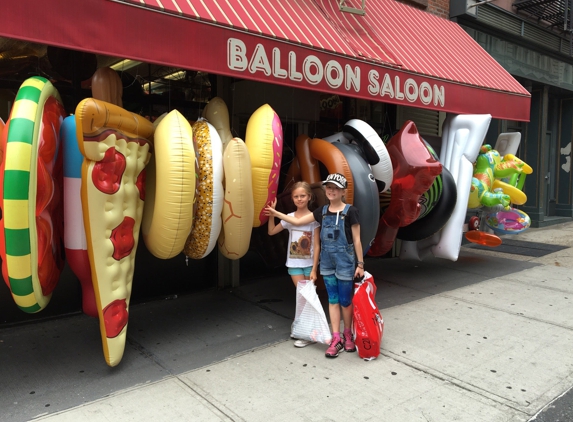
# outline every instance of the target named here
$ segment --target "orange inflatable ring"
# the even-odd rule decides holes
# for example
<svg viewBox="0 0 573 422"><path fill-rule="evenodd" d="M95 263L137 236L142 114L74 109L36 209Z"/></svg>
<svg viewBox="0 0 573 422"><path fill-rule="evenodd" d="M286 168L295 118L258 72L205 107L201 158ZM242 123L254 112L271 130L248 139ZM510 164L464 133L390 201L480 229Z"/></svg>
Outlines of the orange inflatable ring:
<svg viewBox="0 0 573 422"><path fill-rule="evenodd" d="M199 120L193 125L193 129L197 143L197 153L199 165L198 194L196 198L196 208L194 224L185 244L184 251L185 255L193 259L200 259L205 257L214 249L222 227L221 215L224 201L222 146L220 137L214 126L210 124L205 120Z"/></svg>
<svg viewBox="0 0 573 422"><path fill-rule="evenodd" d="M156 257L162 259L170 259L182 252L193 224L193 208L196 184L195 163L196 157L191 126L184 116L175 109L162 119L156 127L154 135L154 153L146 170L146 195L143 214L142 227L143 239L148 250Z"/></svg>
<svg viewBox="0 0 573 422"><path fill-rule="evenodd" d="M300 174L301 180L303 180L310 184L321 182L319 163L318 160L312 157L310 151L310 143L311 139L305 134L300 134L295 141L296 158L300 168Z"/></svg>
<svg viewBox="0 0 573 422"><path fill-rule="evenodd" d="M81 196L88 251L97 305L104 356L108 365L114 367L121 361L125 347L134 268L145 197L145 167L150 159L154 129L153 124L144 118L112 104L89 98L80 102L76 109L76 120L78 145L83 156Z"/></svg>
<svg viewBox="0 0 573 422"><path fill-rule="evenodd" d="M63 239L63 166L59 135L65 112L58 92L46 78L33 77L26 80L19 89L8 121L2 132L1 141L0 188L1 208L0 231L0 254L2 262L2 273L17 306L25 312L34 313L44 309L49 302L64 265L61 247Z"/></svg>
<svg viewBox="0 0 573 422"><path fill-rule="evenodd" d="M354 181L350 167L343 153L337 148L326 140L315 138L309 141L309 149L311 156L325 165L329 173L340 173L346 177L348 184L347 192L345 198L345 202L349 204L354 204Z"/></svg>
<svg viewBox="0 0 573 422"><path fill-rule="evenodd" d="M247 125L245 143L248 149L251 161L254 209L253 227L258 227L268 222L268 216L265 215L264 208L276 198L281 166L283 143L283 133L280 118L267 103L257 109L250 118Z"/></svg>
<svg viewBox="0 0 573 422"><path fill-rule="evenodd" d="M250 156L245 144L240 138L233 138L226 146L223 154L224 184L224 202L222 214L222 220L223 226L218 241L218 248L222 255L229 259L236 260L245 255L249 248L254 213L253 202L252 179Z"/></svg>

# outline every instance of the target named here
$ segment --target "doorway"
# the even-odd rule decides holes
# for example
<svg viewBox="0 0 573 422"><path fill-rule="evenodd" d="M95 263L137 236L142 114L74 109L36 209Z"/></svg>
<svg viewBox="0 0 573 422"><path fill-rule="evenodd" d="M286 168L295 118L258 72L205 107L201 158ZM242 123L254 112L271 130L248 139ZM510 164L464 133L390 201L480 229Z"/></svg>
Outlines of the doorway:
<svg viewBox="0 0 573 422"><path fill-rule="evenodd" d="M557 137L553 136L552 131L547 131L546 134L545 144L548 150L546 166L547 170L545 177L546 186L545 187L546 191L545 200L545 217L556 216L557 179Z"/></svg>

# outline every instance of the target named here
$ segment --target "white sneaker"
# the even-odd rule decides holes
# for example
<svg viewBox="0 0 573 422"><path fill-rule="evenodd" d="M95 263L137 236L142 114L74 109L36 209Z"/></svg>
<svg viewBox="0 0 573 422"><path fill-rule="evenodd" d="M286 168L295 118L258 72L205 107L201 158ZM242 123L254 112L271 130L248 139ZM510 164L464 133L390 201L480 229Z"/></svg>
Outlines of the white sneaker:
<svg viewBox="0 0 573 422"><path fill-rule="evenodd" d="M298 339L294 342L294 346L298 348L302 348L315 343L317 342L306 340Z"/></svg>

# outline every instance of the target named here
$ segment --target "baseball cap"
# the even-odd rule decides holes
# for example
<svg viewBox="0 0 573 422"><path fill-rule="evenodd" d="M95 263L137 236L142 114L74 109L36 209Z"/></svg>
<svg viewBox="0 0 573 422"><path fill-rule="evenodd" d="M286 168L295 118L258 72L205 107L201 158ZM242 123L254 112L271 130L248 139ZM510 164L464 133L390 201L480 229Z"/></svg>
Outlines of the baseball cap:
<svg viewBox="0 0 573 422"><path fill-rule="evenodd" d="M346 189L347 187L347 179L342 174L338 173L332 173L334 174L329 174L326 179L321 183L324 185L327 183L332 183L338 187L342 189Z"/></svg>

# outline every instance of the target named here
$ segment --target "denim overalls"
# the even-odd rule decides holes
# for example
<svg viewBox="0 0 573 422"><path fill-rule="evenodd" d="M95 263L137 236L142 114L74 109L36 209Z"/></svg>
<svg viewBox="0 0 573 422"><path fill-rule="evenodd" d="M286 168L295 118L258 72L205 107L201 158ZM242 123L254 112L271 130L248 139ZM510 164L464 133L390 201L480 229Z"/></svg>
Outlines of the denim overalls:
<svg viewBox="0 0 573 422"><path fill-rule="evenodd" d="M324 205L322 213L322 221L320 235L321 242L320 249L320 273L325 276L334 274L338 280L353 281L355 270L355 256L354 245L348 243L345 232L345 218L350 205L346 204L344 210L334 215L327 215L328 205Z"/></svg>

